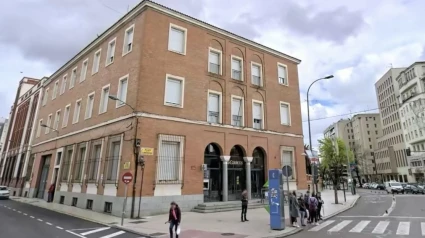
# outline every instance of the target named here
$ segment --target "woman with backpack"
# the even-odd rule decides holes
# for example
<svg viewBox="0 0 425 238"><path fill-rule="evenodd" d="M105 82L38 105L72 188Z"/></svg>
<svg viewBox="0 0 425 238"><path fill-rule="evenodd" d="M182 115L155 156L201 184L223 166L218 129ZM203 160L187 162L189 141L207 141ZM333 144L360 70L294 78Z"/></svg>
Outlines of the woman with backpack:
<svg viewBox="0 0 425 238"><path fill-rule="evenodd" d="M317 220L317 212L318 202L316 198L314 193L312 193L312 195L309 199L309 207L310 223L314 225L318 225Z"/></svg>
<svg viewBox="0 0 425 238"><path fill-rule="evenodd" d="M301 226L306 226L305 222L306 214L306 208L302 194L301 194L299 198L298 199L298 203L299 205Z"/></svg>

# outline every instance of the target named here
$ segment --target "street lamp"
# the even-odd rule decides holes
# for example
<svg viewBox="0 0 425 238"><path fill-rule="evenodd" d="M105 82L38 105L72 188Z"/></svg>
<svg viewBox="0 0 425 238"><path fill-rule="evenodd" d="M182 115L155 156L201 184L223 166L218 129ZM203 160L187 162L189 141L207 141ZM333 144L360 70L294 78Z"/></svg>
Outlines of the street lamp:
<svg viewBox="0 0 425 238"><path fill-rule="evenodd" d="M45 124L41 124L41 127L48 128L56 132L57 133L58 133L60 132L56 129L52 127L48 126Z"/></svg>
<svg viewBox="0 0 425 238"><path fill-rule="evenodd" d="M312 141L311 132L310 119L310 115L309 98L309 91L312 85L321 80L326 79L330 79L334 77L333 75L328 75L328 76L321 78L317 79L310 84L307 91L307 105L308 121L309 139L309 146L311 151L312 149ZM315 191L314 186L315 181L314 176L314 170L315 164L313 164L312 174L313 180L313 192ZM317 188L316 189L317 191Z"/></svg>

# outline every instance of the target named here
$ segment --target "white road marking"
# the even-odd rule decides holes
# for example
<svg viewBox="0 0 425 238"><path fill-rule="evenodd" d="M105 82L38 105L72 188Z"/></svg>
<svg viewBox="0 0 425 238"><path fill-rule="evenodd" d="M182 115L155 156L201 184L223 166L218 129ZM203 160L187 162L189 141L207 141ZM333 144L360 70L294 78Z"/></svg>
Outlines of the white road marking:
<svg viewBox="0 0 425 238"><path fill-rule="evenodd" d="M425 236L425 222L421 222L421 230L422 236Z"/></svg>
<svg viewBox="0 0 425 238"><path fill-rule="evenodd" d="M336 217L343 218L378 218L382 219L382 216L338 216ZM385 218L390 218L407 219L423 219L421 220L425 219L425 217L417 217L401 216L389 216Z"/></svg>
<svg viewBox="0 0 425 238"><path fill-rule="evenodd" d="M118 231L118 232L104 236L100 237L101 238L110 238L126 233L123 231Z"/></svg>
<svg viewBox="0 0 425 238"><path fill-rule="evenodd" d="M16 209L13 209L13 211L16 211Z"/></svg>
<svg viewBox="0 0 425 238"><path fill-rule="evenodd" d="M51 226L52 224L53 223L46 222L46 224Z"/></svg>
<svg viewBox="0 0 425 238"><path fill-rule="evenodd" d="M395 197L393 197L391 206L390 207L387 211L387 213L385 213L381 216L385 217L388 217L395 207L396 205L396 201Z"/></svg>
<svg viewBox="0 0 425 238"><path fill-rule="evenodd" d="M397 230L396 235L409 235L410 231L410 222L400 222Z"/></svg>
<svg viewBox="0 0 425 238"><path fill-rule="evenodd" d="M89 230L103 228L105 227L93 227L91 228L86 228L74 229L70 229L70 231L78 231Z"/></svg>
<svg viewBox="0 0 425 238"><path fill-rule="evenodd" d="M26 212L25 214L24 212L23 215L27 216Z"/></svg>
<svg viewBox="0 0 425 238"><path fill-rule="evenodd" d="M57 226L55 227L58 229L63 230L64 228Z"/></svg>
<svg viewBox="0 0 425 238"><path fill-rule="evenodd" d="M67 232L74 235L79 237L82 238L86 238L86 237L73 232L69 230L66 230L66 232Z"/></svg>
<svg viewBox="0 0 425 238"><path fill-rule="evenodd" d="M352 228L349 232L359 233L372 221L363 221L359 222L354 228Z"/></svg>
<svg viewBox="0 0 425 238"><path fill-rule="evenodd" d="M380 221L377 225L372 232L374 234L383 234L385 231L390 222L388 221Z"/></svg>
<svg viewBox="0 0 425 238"><path fill-rule="evenodd" d="M18 213L23 213L20 211L18 211Z"/></svg>
<svg viewBox="0 0 425 238"><path fill-rule="evenodd" d="M31 216L30 217L34 219L36 217Z"/></svg>
<svg viewBox="0 0 425 238"><path fill-rule="evenodd" d="M81 233L80 234L84 236L87 235L95 233L106 230L110 229L110 227L104 227L94 230L92 230L87 232Z"/></svg>
<svg viewBox="0 0 425 238"><path fill-rule="evenodd" d="M336 221L334 220L330 220L326 221L319 225L315 227L314 227L308 231L318 231L331 224Z"/></svg>
<svg viewBox="0 0 425 238"><path fill-rule="evenodd" d="M352 222L352 220L345 220L341 222L332 228L327 231L329 232L337 232L341 230L346 226Z"/></svg>
<svg viewBox="0 0 425 238"><path fill-rule="evenodd" d="M36 219L41 222L44 220L40 219Z"/></svg>

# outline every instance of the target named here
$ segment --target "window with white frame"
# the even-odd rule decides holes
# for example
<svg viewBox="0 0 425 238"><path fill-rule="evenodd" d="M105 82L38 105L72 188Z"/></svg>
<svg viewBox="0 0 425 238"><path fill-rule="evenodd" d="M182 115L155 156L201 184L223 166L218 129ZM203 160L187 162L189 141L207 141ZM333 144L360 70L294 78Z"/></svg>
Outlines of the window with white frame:
<svg viewBox="0 0 425 238"><path fill-rule="evenodd" d="M184 78L170 75L167 75L166 78L165 96L164 100L164 104L170 106L179 107L183 108L184 94Z"/></svg>
<svg viewBox="0 0 425 238"><path fill-rule="evenodd" d="M217 92L209 91L208 94L208 119L207 119L209 123L221 123L221 93Z"/></svg>
<svg viewBox="0 0 425 238"><path fill-rule="evenodd" d="M44 119L40 119L39 122L37 130L36 138L37 136L37 138L40 137L42 128L43 120Z"/></svg>
<svg viewBox="0 0 425 238"><path fill-rule="evenodd" d="M243 99L242 97L232 96L231 109L231 123L233 126L237 126L240 127L244 126L244 121L243 117L244 109Z"/></svg>
<svg viewBox="0 0 425 238"><path fill-rule="evenodd" d="M125 33L123 49L123 55L127 54L131 52L133 47L134 29L134 25L133 25L126 29Z"/></svg>
<svg viewBox="0 0 425 238"><path fill-rule="evenodd" d="M92 117L92 113L93 109L95 96L95 92L93 92L89 94L87 100L85 115L85 119L88 119Z"/></svg>
<svg viewBox="0 0 425 238"><path fill-rule="evenodd" d="M53 129L58 130L59 124L61 113L61 112L62 111L58 110L55 115L55 119L53 125Z"/></svg>
<svg viewBox="0 0 425 238"><path fill-rule="evenodd" d="M117 180L118 176L119 163L121 158L121 137L117 137L113 138L110 144L109 151L109 156L106 158L105 163L104 174L105 172L106 181L114 182Z"/></svg>
<svg viewBox="0 0 425 238"><path fill-rule="evenodd" d="M251 66L252 84L259 86L263 86L262 85L261 65L254 63L252 63Z"/></svg>
<svg viewBox="0 0 425 238"><path fill-rule="evenodd" d="M286 85L288 84L287 73L287 66L282 64L278 63L278 83L281 84Z"/></svg>
<svg viewBox="0 0 425 238"><path fill-rule="evenodd" d="M99 109L99 114L104 113L107 111L109 99L110 90L110 86L108 84L106 87L105 85L102 89L100 104Z"/></svg>
<svg viewBox="0 0 425 238"><path fill-rule="evenodd" d="M94 74L98 72L99 71L99 67L101 54L101 49L99 49L99 50L95 52L93 60L92 74Z"/></svg>
<svg viewBox="0 0 425 238"><path fill-rule="evenodd" d="M75 105L73 117L73 124L78 123L79 121L80 114L81 108L81 99L77 100Z"/></svg>
<svg viewBox="0 0 425 238"><path fill-rule="evenodd" d="M231 59L231 71L232 69L231 75L232 79L239 80L243 81L243 63L242 58L236 57L237 56L232 56Z"/></svg>
<svg viewBox="0 0 425 238"><path fill-rule="evenodd" d="M65 107L64 112L62 126L62 127L66 127L68 123L69 119L70 111L71 104L69 104Z"/></svg>
<svg viewBox="0 0 425 238"><path fill-rule="evenodd" d="M264 124L263 115L263 103L258 101L253 101L253 128L258 129L263 129L263 122Z"/></svg>
<svg viewBox="0 0 425 238"><path fill-rule="evenodd" d="M108 47L107 55L106 60L106 65L108 65L114 62L115 49L116 47L115 48L116 42L116 38L115 38L109 42Z"/></svg>
<svg viewBox="0 0 425 238"><path fill-rule="evenodd" d="M119 100L117 100L116 105L116 107L121 107L119 106L125 105L127 97L128 79L129 76L127 75L122 77L119 80L117 96Z"/></svg>
<svg viewBox="0 0 425 238"><path fill-rule="evenodd" d="M102 140L93 142L91 153L93 153L88 161L88 173L87 171L88 176L88 180L89 182L93 182L97 181L99 168L101 160L102 144Z"/></svg>
<svg viewBox="0 0 425 238"><path fill-rule="evenodd" d="M291 179L296 179L296 170L295 166L294 153L293 149L289 148L283 148L281 157L282 159L282 166L280 167L289 166L292 168L292 175L288 178Z"/></svg>
<svg viewBox="0 0 425 238"><path fill-rule="evenodd" d="M284 102L280 102L280 114L281 124L284 125L290 125L291 123L290 112L290 108L289 104Z"/></svg>
<svg viewBox="0 0 425 238"><path fill-rule="evenodd" d="M59 84L59 80L57 80L54 85L52 96L52 100L56 98L58 92Z"/></svg>
<svg viewBox="0 0 425 238"><path fill-rule="evenodd" d="M170 25L169 33L168 50L171 51L182 54L186 54L186 45L187 29L171 24Z"/></svg>
<svg viewBox="0 0 425 238"><path fill-rule="evenodd" d="M60 96L61 95L65 92L67 81L67 75L64 75L62 81L60 92Z"/></svg>
<svg viewBox="0 0 425 238"><path fill-rule="evenodd" d="M50 130L52 119L52 114L49 114L48 116L46 125L45 130L45 134L47 134L51 131Z"/></svg>
<svg viewBox="0 0 425 238"><path fill-rule="evenodd" d="M65 149L66 152L63 161L63 162L61 166L61 181L64 182L68 182L69 178L69 175L72 161L73 153L73 146L70 146Z"/></svg>
<svg viewBox="0 0 425 238"><path fill-rule="evenodd" d="M80 75L80 83L84 81L86 78L88 67L88 59L87 59L83 61L81 70Z"/></svg>
<svg viewBox="0 0 425 238"><path fill-rule="evenodd" d="M72 70L71 77L69 84L69 89L73 88L75 85L75 84L77 77L77 67L76 67Z"/></svg>
<svg viewBox="0 0 425 238"><path fill-rule="evenodd" d="M184 136L165 135L161 134L159 137L159 144L156 181L158 183L177 183L177 184L182 182L182 171L184 142Z"/></svg>
<svg viewBox="0 0 425 238"><path fill-rule="evenodd" d="M84 165L86 154L86 143L82 143L78 145L78 147L77 152L78 150L77 156L73 165L74 168L73 169L74 174L73 177L74 182L78 182L82 181L82 177Z"/></svg>
<svg viewBox="0 0 425 238"><path fill-rule="evenodd" d="M44 93L42 105L45 106L47 104L49 93L49 88L47 88Z"/></svg>
<svg viewBox="0 0 425 238"><path fill-rule="evenodd" d="M221 55L222 55L221 51L214 49L210 48L209 51L209 60L208 71L211 73L217 74L221 74L221 64L222 60Z"/></svg>

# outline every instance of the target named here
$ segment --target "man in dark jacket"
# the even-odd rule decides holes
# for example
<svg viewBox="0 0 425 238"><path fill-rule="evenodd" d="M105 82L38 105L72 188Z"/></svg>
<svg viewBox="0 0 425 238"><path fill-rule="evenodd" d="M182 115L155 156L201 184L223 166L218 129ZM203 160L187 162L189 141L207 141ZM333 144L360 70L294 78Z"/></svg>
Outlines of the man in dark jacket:
<svg viewBox="0 0 425 238"><path fill-rule="evenodd" d="M181 211L179 207L175 202L171 202L171 206L169 212L169 219L168 221L170 224L169 228L170 238L173 238L173 226L177 234L177 230L179 225L181 221ZM180 235L176 234L176 238L180 237L178 236Z"/></svg>
<svg viewBox="0 0 425 238"><path fill-rule="evenodd" d="M242 204L241 219L242 222L249 221L248 219L247 221L247 214L246 216L247 212L248 202L248 197L247 190L245 190L242 192L242 196L241 200Z"/></svg>

